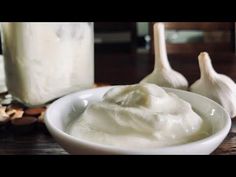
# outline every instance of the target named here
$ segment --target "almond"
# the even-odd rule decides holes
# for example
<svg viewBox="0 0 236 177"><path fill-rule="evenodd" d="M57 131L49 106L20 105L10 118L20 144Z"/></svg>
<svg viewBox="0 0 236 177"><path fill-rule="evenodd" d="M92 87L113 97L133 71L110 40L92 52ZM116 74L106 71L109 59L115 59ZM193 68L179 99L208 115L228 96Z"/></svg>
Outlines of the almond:
<svg viewBox="0 0 236 177"><path fill-rule="evenodd" d="M15 112L13 116L12 115L11 120L16 119L18 119L22 118L22 117L24 113L24 111L20 110L15 110Z"/></svg>
<svg viewBox="0 0 236 177"><path fill-rule="evenodd" d="M38 108L29 108L25 110L25 115L32 116L38 116L47 109L43 108L45 107L40 107Z"/></svg>
<svg viewBox="0 0 236 177"><path fill-rule="evenodd" d="M0 122L3 123L4 123L10 120L10 118L8 114L6 112L6 107L5 106L1 106L0 109Z"/></svg>
<svg viewBox="0 0 236 177"><path fill-rule="evenodd" d="M38 118L38 122L44 123L44 120L45 112L46 111L42 112Z"/></svg>

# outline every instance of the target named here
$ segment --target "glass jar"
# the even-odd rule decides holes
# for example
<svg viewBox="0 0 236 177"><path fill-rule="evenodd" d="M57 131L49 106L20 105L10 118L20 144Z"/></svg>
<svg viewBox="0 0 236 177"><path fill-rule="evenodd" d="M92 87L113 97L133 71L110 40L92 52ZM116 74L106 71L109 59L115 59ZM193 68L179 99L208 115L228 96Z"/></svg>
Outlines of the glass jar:
<svg viewBox="0 0 236 177"><path fill-rule="evenodd" d="M6 83L10 94L17 100L28 106L34 106L41 105L69 93L92 87L94 83L94 39L93 22L54 23L17 23L2 23L2 30L1 30L3 49L6 77Z"/></svg>

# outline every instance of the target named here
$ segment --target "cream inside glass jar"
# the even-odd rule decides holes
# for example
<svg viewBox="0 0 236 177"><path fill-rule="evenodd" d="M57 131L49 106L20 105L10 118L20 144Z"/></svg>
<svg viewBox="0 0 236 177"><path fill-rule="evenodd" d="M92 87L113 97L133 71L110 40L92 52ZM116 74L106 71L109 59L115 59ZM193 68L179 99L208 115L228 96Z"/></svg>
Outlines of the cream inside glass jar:
<svg viewBox="0 0 236 177"><path fill-rule="evenodd" d="M89 22L57 23L34 23L30 22L24 23L1 23L2 31L1 29L3 47L3 51L5 63L6 83L9 91L15 99L29 106L33 106L40 105L69 93L80 90L92 87L94 83L94 40L93 23Z"/></svg>

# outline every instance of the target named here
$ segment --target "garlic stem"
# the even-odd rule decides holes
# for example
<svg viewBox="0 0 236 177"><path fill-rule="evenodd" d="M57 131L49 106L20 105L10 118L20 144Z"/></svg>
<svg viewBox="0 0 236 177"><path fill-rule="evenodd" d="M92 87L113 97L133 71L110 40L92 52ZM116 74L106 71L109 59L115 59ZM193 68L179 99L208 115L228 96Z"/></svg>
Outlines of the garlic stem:
<svg viewBox="0 0 236 177"><path fill-rule="evenodd" d="M200 70L201 74L201 78L204 78L213 80L215 77L217 73L215 71L212 65L212 64L209 54L206 52L201 52L199 56L198 57Z"/></svg>
<svg viewBox="0 0 236 177"><path fill-rule="evenodd" d="M155 23L154 26L154 42L155 60L155 69L163 69L163 68L167 69L171 69L171 67L168 60L166 48L165 33L164 24L162 23Z"/></svg>

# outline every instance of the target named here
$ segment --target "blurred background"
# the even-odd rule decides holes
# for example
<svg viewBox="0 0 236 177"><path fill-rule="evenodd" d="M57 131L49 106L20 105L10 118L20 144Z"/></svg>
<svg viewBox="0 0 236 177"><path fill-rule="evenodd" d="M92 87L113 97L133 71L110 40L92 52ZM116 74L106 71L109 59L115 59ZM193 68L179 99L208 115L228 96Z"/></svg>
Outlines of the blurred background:
<svg viewBox="0 0 236 177"><path fill-rule="evenodd" d="M234 51L235 35L235 27L234 22L169 22L165 23L166 31L166 39L167 43L168 53L175 53L188 52L188 53L201 51L203 49L214 52L227 52ZM145 22L107 23L100 23L98 22L94 24L95 28L95 40L97 52L102 53L118 51L125 52L142 52L147 51L152 48L151 42L152 36L152 30L153 22ZM183 49L188 49L185 51L181 50Z"/></svg>
<svg viewBox="0 0 236 177"><path fill-rule="evenodd" d="M168 53L185 53L198 52L203 49L208 50L215 52L230 52L234 51L235 47L235 26L234 22L169 22L165 23L166 31L166 39L167 43ZM153 22L94 22L95 42L95 49L97 53L108 53L121 52L125 53L136 52L149 52L149 50L152 50L152 32ZM180 49L189 49L185 51Z"/></svg>
<svg viewBox="0 0 236 177"><path fill-rule="evenodd" d="M129 84L138 82L149 73L153 70L154 63L153 36L153 22L148 22L102 23L95 22L94 26L95 28L95 77L97 82L102 82L114 84ZM236 74L234 66L235 60L235 22L165 22L166 34L165 32L166 37L168 57L172 67L186 76L190 83L199 78L199 70L197 58L199 53L206 50L210 55L217 71L223 73L227 74L236 80ZM227 66L223 64L227 62Z"/></svg>

